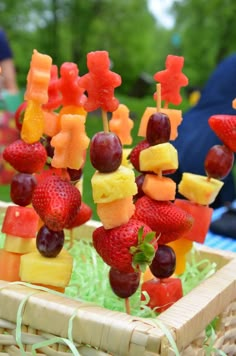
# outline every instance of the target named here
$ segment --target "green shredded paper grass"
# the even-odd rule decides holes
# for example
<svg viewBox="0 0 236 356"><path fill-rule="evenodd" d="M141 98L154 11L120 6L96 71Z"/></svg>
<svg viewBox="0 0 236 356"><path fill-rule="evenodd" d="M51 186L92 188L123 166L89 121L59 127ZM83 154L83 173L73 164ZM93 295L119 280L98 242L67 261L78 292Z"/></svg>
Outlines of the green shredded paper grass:
<svg viewBox="0 0 236 356"><path fill-rule="evenodd" d="M74 240L73 247L69 249L70 252L74 259L73 270L69 286L65 289L65 294L70 297L77 298L86 302L91 302L110 310L125 312L125 306L124 299L117 297L112 290L110 286L108 276L109 270L109 266L105 264L92 245L89 241L82 239L80 240ZM217 267L215 263L207 259L201 260L200 262L195 258L197 253L194 247L193 247L190 253L190 257L187 262L185 271L182 275L178 276L182 281L183 293L185 295L203 281L215 273ZM139 288L135 294L129 298L131 314L137 316L145 318L156 317L156 313L146 305L148 301L148 296L144 302L140 300L141 292ZM5 235L0 232L0 248L3 248ZM65 246L68 249L69 245L68 239L66 239ZM1 213L0 221L2 221L3 215Z"/></svg>
<svg viewBox="0 0 236 356"><path fill-rule="evenodd" d="M109 270L109 266L105 264L90 242L86 240L74 240L73 247L69 249L70 242L66 238L65 246L74 258L73 270L69 286L65 289L65 294L70 298L81 300L85 302L90 302L110 310L124 312L126 312L124 300L116 296L113 292L110 286L108 276ZM216 271L217 267L216 263L207 259L200 260L196 258L197 250L193 247L190 253L184 274L177 276L182 280L183 294L185 295L198 285L204 280L213 275ZM135 294L129 298L130 308L131 314L139 317L152 319L154 323L158 322L157 313L151 309L146 305L148 301L148 295L145 301L140 301L140 296L141 292L139 288ZM206 327L206 351L209 356L213 350L213 343L215 339L214 325L214 321ZM21 348L21 311L19 307L17 319L17 324L20 329L17 331L18 339L17 345ZM73 343L68 336L68 339L62 341L68 345L75 356L77 351L73 349ZM0 248L3 248L4 244L5 235L0 232ZM46 341L48 345L56 342L58 338ZM0 214L0 224L4 215ZM35 349L43 345L34 345ZM170 345L172 340L175 345L174 340L170 339ZM177 349L175 355L179 354ZM225 355L222 351L221 355Z"/></svg>

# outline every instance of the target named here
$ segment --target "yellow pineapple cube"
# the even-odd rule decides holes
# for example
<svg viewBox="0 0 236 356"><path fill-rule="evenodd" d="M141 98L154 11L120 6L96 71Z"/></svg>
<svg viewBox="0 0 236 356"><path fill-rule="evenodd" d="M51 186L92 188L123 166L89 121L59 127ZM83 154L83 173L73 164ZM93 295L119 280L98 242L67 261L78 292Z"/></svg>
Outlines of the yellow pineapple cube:
<svg viewBox="0 0 236 356"><path fill-rule="evenodd" d="M58 256L53 258L44 257L37 251L26 254L21 256L20 271L20 277L22 281L31 283L47 285L55 286L60 287L66 287L70 280L72 271L73 263L73 258L66 250L62 250Z"/></svg>
<svg viewBox="0 0 236 356"><path fill-rule="evenodd" d="M120 166L116 171L109 173L103 173L96 171L92 177L91 182L93 199L95 203L106 203L134 195L137 193L137 186L135 182L135 175L133 170L124 166Z"/></svg>
<svg viewBox="0 0 236 356"><path fill-rule="evenodd" d="M181 182L179 183L178 188L179 193L189 200L202 205L209 205L214 202L215 199L218 194L224 183L222 181L212 178L210 179L206 176L199 175L185 172L182 176Z"/></svg>
<svg viewBox="0 0 236 356"><path fill-rule="evenodd" d="M133 168L132 164L131 163L128 158L128 157L132 150L132 148L123 148L122 155L122 160L121 165L129 168Z"/></svg>
<svg viewBox="0 0 236 356"><path fill-rule="evenodd" d="M158 144L147 148L141 151L139 156L140 170L143 171L150 171L154 172L158 174L160 171L172 169L178 169L178 155L177 151L171 143L167 142L166 143Z"/></svg>
<svg viewBox="0 0 236 356"><path fill-rule="evenodd" d="M36 239L34 238L24 238L16 236L11 236L13 235L6 234L5 240L4 243L4 248L6 251L16 253L23 254L35 251L36 249Z"/></svg>

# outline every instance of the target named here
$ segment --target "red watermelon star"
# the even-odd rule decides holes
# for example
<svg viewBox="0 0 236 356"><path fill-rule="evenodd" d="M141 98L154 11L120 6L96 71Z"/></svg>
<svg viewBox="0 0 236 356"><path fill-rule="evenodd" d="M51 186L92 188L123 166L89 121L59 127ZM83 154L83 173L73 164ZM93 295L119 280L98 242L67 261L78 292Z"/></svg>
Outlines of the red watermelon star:
<svg viewBox="0 0 236 356"><path fill-rule="evenodd" d="M180 93L180 88L188 84L188 78L182 73L182 69L184 64L184 57L180 56L168 55L166 59L166 69L162 71L155 73L154 78L156 81L160 82L161 86L161 99L165 101L167 104L171 103L175 105L179 105L182 100ZM157 93L154 93L154 99L156 100Z"/></svg>

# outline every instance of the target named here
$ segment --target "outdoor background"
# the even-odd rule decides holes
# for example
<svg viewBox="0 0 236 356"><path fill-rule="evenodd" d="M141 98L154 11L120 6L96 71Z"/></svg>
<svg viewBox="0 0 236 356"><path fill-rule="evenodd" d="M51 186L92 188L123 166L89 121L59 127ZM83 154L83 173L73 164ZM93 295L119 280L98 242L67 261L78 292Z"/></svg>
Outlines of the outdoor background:
<svg viewBox="0 0 236 356"><path fill-rule="evenodd" d="M26 78L33 49L49 55L53 58L53 63L59 66L65 61L71 61L78 64L80 76L87 72L86 61L86 55L89 51L100 50L109 50L113 70L122 76L122 85L116 90L116 94L120 101L128 106L135 123L135 127L133 131L134 143L137 139L136 135L139 120L146 106L155 105L152 95L155 90L155 83L153 79L153 74L160 70L164 69L166 56L172 54L185 56L185 62L183 72L189 77L189 87L201 88L216 65L226 56L235 51L236 28L235 24L236 2L232 0L180 0L171 2L169 14L172 20L172 25L165 23L165 17L161 18L161 2L157 0L152 1L158 14L158 3L160 7L159 20L150 9L148 0L0 0L0 24L5 30L13 50L19 87L24 91L26 83ZM97 131L103 128L98 114L88 116L87 123L87 132L90 137ZM92 204L91 197L90 179L93 171L88 162L85 171L85 184L84 197L85 201ZM183 102L179 108L185 111L189 106L186 88L181 91L183 98ZM0 192L0 199L9 200L9 187L4 187Z"/></svg>

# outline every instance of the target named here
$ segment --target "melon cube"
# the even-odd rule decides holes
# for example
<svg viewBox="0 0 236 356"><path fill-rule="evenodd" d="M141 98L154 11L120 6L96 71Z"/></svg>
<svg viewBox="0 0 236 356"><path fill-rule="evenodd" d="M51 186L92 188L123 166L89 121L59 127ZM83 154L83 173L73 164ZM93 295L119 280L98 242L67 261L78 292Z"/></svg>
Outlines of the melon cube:
<svg viewBox="0 0 236 356"><path fill-rule="evenodd" d="M215 199L218 194L224 183L221 181L213 178L209 179L208 177L191 173L186 172L182 174L182 178L178 186L178 190L180 194L189 200L196 203L203 205L209 205L214 202Z"/></svg>
<svg viewBox="0 0 236 356"><path fill-rule="evenodd" d="M7 234L5 238L4 247L5 250L11 252L18 253L22 254L31 252L36 250L36 239L34 238L23 238L16 236L9 235Z"/></svg>
<svg viewBox="0 0 236 356"><path fill-rule="evenodd" d="M72 271L73 263L73 258L66 250L62 250L60 254L56 257L52 258L45 257L41 255L38 251L25 254L21 256L20 271L20 276L21 280L26 282L61 287L67 286L70 280Z"/></svg>
<svg viewBox="0 0 236 356"><path fill-rule="evenodd" d="M105 229L109 229L120 226L121 225L127 223L133 214L134 214L135 206L133 202L133 197L131 196L125 198L106 203L98 203L97 206L97 213Z"/></svg>
<svg viewBox="0 0 236 356"><path fill-rule="evenodd" d="M175 140L178 135L178 131L177 130L182 121L182 112L181 110L169 109L162 108L161 107L160 112L164 113L168 116L170 120L171 126L170 141ZM141 119L140 125L139 127L138 136L146 137L146 132L148 121L151 115L152 115L157 112L157 108L155 107L147 107Z"/></svg>
<svg viewBox="0 0 236 356"><path fill-rule="evenodd" d="M115 200L122 199L128 197L137 193L137 186L135 182L135 175L133 170L124 166L120 166L116 171L109 173L103 173L96 171L92 177L91 182L93 199L95 203L107 203Z"/></svg>
<svg viewBox="0 0 236 356"><path fill-rule="evenodd" d="M140 171L151 171L158 174L160 171L174 169L178 169L178 155L177 151L173 145L168 142L148 147L140 152L139 160L140 164Z"/></svg>
<svg viewBox="0 0 236 356"><path fill-rule="evenodd" d="M2 232L14 236L18 236L24 238L32 238L36 236L38 230L39 224L39 217L35 211L32 207L13 206L9 206L6 211L2 226Z"/></svg>
<svg viewBox="0 0 236 356"><path fill-rule="evenodd" d="M194 219L192 227L186 234L184 237L189 240L194 241L200 243L204 243L207 233L209 229L212 217L213 212L213 208L203 205L197 204L191 201L183 199L176 199L174 203L181 208L191 215Z"/></svg>
<svg viewBox="0 0 236 356"><path fill-rule="evenodd" d="M21 257L21 255L19 254L14 253L3 250L5 249L0 249L0 280L8 281L11 282L18 281L20 280L19 273Z"/></svg>
<svg viewBox="0 0 236 356"><path fill-rule="evenodd" d="M171 178L162 176L158 176L154 174L146 174L142 185L142 189L144 193L152 199L162 201L173 200L175 199L176 191L176 184Z"/></svg>

